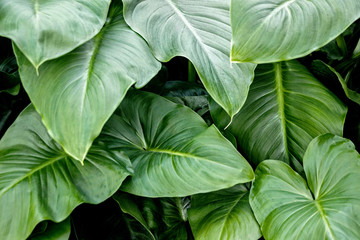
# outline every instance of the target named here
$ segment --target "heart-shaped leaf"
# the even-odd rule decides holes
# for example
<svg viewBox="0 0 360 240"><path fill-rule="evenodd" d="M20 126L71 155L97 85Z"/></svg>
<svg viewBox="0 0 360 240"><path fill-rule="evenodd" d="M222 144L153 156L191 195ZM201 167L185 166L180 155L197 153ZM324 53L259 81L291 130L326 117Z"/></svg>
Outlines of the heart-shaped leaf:
<svg viewBox="0 0 360 240"><path fill-rule="evenodd" d="M307 182L286 164L280 161L270 160L262 162L255 171L256 176L250 194L250 204L261 227L265 239L273 240L292 239L334 239L345 240L360 239L360 185L360 157L354 146L349 140L331 134L327 134L316 138L309 145L304 157L304 166Z"/></svg>
<svg viewBox="0 0 360 240"><path fill-rule="evenodd" d="M244 185L237 185L229 189L222 190L215 192L195 195L191 197L191 207L189 211L189 219L192 230L196 239L201 240L243 239L254 240L258 240L261 236L260 229L249 204L249 192Z"/></svg>
<svg viewBox="0 0 360 240"><path fill-rule="evenodd" d="M1 214L0 223L0 239L9 240L26 238L31 232L37 223L43 220L63 221L75 207L81 203L86 202L95 204L103 201L110 196L118 189L122 182L132 171L129 159L116 151L111 151L100 143L94 144L87 155L83 167L80 162L68 157L57 143L48 135L39 115L32 106L28 106L20 115L15 122L7 131L0 142L0 210Z"/></svg>
<svg viewBox="0 0 360 240"><path fill-rule="evenodd" d="M43 63L48 60L62 56L93 37L98 33L105 22L110 2L110 0L60 0L35 1L25 0L0 0L0 35L12 39L24 54L34 67L38 68Z"/></svg>
<svg viewBox="0 0 360 240"><path fill-rule="evenodd" d="M229 10L230 0L217 0L199 1L177 0L124 0L124 12L126 21L134 30L138 32L146 39L153 50L156 57L162 61L167 61L176 56L183 56L189 59L194 65L202 82L209 93L218 104L223 107L232 118L240 109L246 99L249 87L253 78L254 64L230 64L230 42L231 36L230 15Z"/></svg>
<svg viewBox="0 0 360 240"><path fill-rule="evenodd" d="M112 149L123 151L130 157L135 171L134 175L122 184L122 190L136 195L152 197L166 197L187 196L192 194L217 190L230 187L238 183L248 182L253 179L253 170L247 162L237 151L228 140L223 137L215 126L208 127L202 118L190 109L184 106L173 103L160 96L140 91L130 91L117 110L104 127L99 139Z"/></svg>
<svg viewBox="0 0 360 240"><path fill-rule="evenodd" d="M61 144L66 152L76 159L82 161L95 138L99 135L103 126L122 100L130 86L135 83L137 87L142 87L155 75L162 65L155 60L144 40L127 26L122 16L121 4L116 0L110 9L108 22L97 36L80 47L60 58L45 63L39 68L39 76L26 58L15 46L15 51L19 65L19 70L23 85L36 109L41 114L42 119L50 134L57 142Z"/></svg>
<svg viewBox="0 0 360 240"><path fill-rule="evenodd" d="M288 61L279 63L260 65L257 67L254 81L250 89L248 98L244 106L239 113L234 118L232 123L228 129L237 139L240 150L247 158L251 162L255 165L266 159L278 159L289 163L301 172L301 164L303 155L307 146L314 137L330 132L335 134L342 135L344 121L347 109L339 99L316 79L311 74L306 68L296 61ZM212 104L212 115L216 123L221 127L226 126L228 120L226 114Z"/></svg>
<svg viewBox="0 0 360 240"><path fill-rule="evenodd" d="M246 1L236 0L232 0L231 11L232 34L233 32L232 42L231 59L235 62L243 62L266 63L275 62L297 58L304 56L312 52L325 45L341 33L352 23L360 17L360 1L356 0L346 0L342 1L336 0L250 0Z"/></svg>

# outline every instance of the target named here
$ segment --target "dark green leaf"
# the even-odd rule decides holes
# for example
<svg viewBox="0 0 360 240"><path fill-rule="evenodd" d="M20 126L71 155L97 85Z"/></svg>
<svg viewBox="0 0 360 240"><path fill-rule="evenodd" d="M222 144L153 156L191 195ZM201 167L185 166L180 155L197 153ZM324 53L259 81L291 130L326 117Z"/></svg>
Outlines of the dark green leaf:
<svg viewBox="0 0 360 240"><path fill-rule="evenodd" d="M79 203L87 202L96 204L103 201L110 196L118 189L122 182L132 172L130 160L116 151L107 149L105 145L98 143L92 146L82 166L80 162L68 157L57 143L51 139L41 121L40 117L32 105L24 110L11 127L7 131L0 142L0 210L1 214L0 223L0 239L8 240L23 239L29 235L37 223L43 220L63 221Z"/></svg>
<svg viewBox="0 0 360 240"><path fill-rule="evenodd" d="M237 239L258 240L261 236L260 229L249 204L249 192L244 185L237 185L231 188L211 193L195 195L191 197L191 208L189 211L189 216L190 224L196 240L212 240Z"/></svg>
<svg viewBox="0 0 360 240"><path fill-rule="evenodd" d="M245 105L235 117L228 129L238 140L238 146L248 159L251 162L255 165L266 159L278 159L289 163L301 172L301 164L303 155L308 144L315 137L322 134L330 132L335 134L342 135L344 122L347 109L342 102L316 79L315 79L307 69L296 61L290 61L272 64L259 65ZM211 112L215 122L221 127L225 126L228 121L226 114L218 107L214 107Z"/></svg>

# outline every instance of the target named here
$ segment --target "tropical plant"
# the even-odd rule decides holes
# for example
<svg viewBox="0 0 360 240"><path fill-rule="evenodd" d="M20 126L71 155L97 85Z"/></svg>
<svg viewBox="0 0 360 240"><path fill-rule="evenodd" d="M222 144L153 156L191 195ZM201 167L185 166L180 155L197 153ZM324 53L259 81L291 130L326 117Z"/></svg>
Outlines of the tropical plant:
<svg viewBox="0 0 360 240"><path fill-rule="evenodd" d="M0 240L35 239L261 239L360 239L360 156L356 150L360 145L360 83L360 1L356 0L197 0L64 0L60 1L0 0L0 40L4 50L0 56L0 215Z"/></svg>

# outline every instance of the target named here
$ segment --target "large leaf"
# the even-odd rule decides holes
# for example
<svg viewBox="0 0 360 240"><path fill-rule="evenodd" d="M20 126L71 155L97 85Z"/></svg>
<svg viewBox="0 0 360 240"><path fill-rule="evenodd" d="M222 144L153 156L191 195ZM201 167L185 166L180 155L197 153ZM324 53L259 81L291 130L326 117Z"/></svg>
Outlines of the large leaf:
<svg viewBox="0 0 360 240"><path fill-rule="evenodd" d="M190 205L190 198L188 197L178 198L180 197L172 198L144 198L121 192L119 192L113 196L118 203L122 211L132 216L138 221L150 232L152 232L153 239L161 239L166 240L170 239L185 240L189 240L193 239L191 231L188 231L188 222L187 212Z"/></svg>
<svg viewBox="0 0 360 240"><path fill-rule="evenodd" d="M40 67L39 76L26 58L15 46L15 51L19 65L21 78L25 89L38 112L42 115L43 122L48 129L51 136L62 145L67 153L82 162L92 142L99 134L105 123L119 104L130 86L135 83L137 87L141 87L154 76L161 66L154 58L144 40L127 26L122 16L121 4L116 0L110 9L109 18L105 26L97 36L80 47L60 58L47 62Z"/></svg>
<svg viewBox="0 0 360 240"><path fill-rule="evenodd" d="M244 185L237 185L231 188L210 193L195 195L191 197L191 207L189 211L189 218L192 229L196 239L212 240L237 239L258 240L261 236L260 229L249 204L249 192Z"/></svg>
<svg viewBox="0 0 360 240"><path fill-rule="evenodd" d="M346 108L342 102L316 79L309 73L307 69L296 61L285 62L263 65L259 65L256 72L254 81L249 92L249 96L244 106L228 128L231 133L237 138L239 147L242 153L244 153L248 160L255 165L266 159L277 159L282 160L293 165L296 169L301 170L301 164L303 155L307 146L312 139L319 135L330 132L341 136L346 113ZM218 107L212 108L212 115L215 121L221 126L225 126L228 121L226 114Z"/></svg>
<svg viewBox="0 0 360 240"><path fill-rule="evenodd" d="M63 221L79 203L87 202L96 204L103 201L114 193L119 187L122 182L131 172L130 160L116 151L111 151L102 144L98 143L93 146L89 152L83 166L77 161L67 156L61 148L48 134L33 106L29 106L21 114L15 122L8 130L0 141L0 210L1 214L0 225L0 239L8 240L23 239L29 235L36 224L43 220Z"/></svg>
<svg viewBox="0 0 360 240"><path fill-rule="evenodd" d="M274 62L292 59L304 56L312 52L325 45L346 29L353 22L360 17L360 1L356 0L346 0L342 1L336 0L250 0L246 1L236 0L232 0L231 12L232 34L233 32L232 42L231 59L235 62L246 62L265 63Z"/></svg>
<svg viewBox="0 0 360 240"><path fill-rule="evenodd" d="M360 156L355 150L355 146L348 140L331 134L327 134L316 138L310 144L304 156L304 166L307 182L283 162L272 160L262 162L255 171L256 177L250 192L250 204L260 225L265 239L274 239L278 240L287 239L318 239L347 240L360 239Z"/></svg>
<svg viewBox="0 0 360 240"><path fill-rule="evenodd" d="M4 36L13 40L36 69L47 60L56 58L65 54L93 37L98 33L105 22L110 0L60 0L35 1L25 0L0 0L0 35Z"/></svg>
<svg viewBox="0 0 360 240"><path fill-rule="evenodd" d="M154 94L138 91L130 91L115 113L106 124L99 139L112 149L116 149L126 152L133 164L135 172L133 176L122 185L122 190L137 195L152 197L166 197L185 196L197 193L212 191L233 186L238 183L248 182L253 179L253 170L247 162L237 151L228 140L223 137L215 126L208 127L202 118L190 109L184 106L175 104L164 98Z"/></svg>
<svg viewBox="0 0 360 240"><path fill-rule="evenodd" d="M175 56L183 56L189 59L194 65L202 82L209 93L221 107L222 106L231 117L237 113L245 101L253 76L255 64L230 64L230 46L231 32L229 10L230 0L217 0L199 1L177 0L160 0L156 1L148 0L124 0L124 8L125 18L127 22L133 29L141 34L148 42L152 48L156 57L162 61L168 61Z"/></svg>

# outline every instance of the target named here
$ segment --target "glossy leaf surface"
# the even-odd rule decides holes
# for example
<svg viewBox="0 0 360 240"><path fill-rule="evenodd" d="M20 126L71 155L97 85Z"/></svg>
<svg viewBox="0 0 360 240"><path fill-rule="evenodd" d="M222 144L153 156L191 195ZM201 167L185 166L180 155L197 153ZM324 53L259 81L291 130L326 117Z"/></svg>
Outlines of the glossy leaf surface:
<svg viewBox="0 0 360 240"><path fill-rule="evenodd" d="M155 60L144 40L127 26L122 16L122 10L119 2L115 1L110 9L108 22L96 37L68 54L58 59L47 62L40 67L39 76L26 58L16 47L15 51L19 65L20 73L23 85L36 109L42 115L42 119L50 134L57 142L61 144L67 153L82 162L93 140L99 135L102 127L117 107L131 85L135 83L137 87L141 87L155 75L160 68L160 63Z"/></svg>
<svg viewBox="0 0 360 240"><path fill-rule="evenodd" d="M86 158L83 167L80 162L68 157L57 143L51 139L42 123L39 115L31 105L24 110L11 127L7 131L0 142L0 210L1 214L0 225L0 239L9 240L26 238L31 232L37 223L43 220L51 220L56 222L64 220L77 205L84 202L96 204L101 202L112 195L119 187L122 182L132 171L130 160L116 151L110 151L101 143L94 144Z"/></svg>
<svg viewBox="0 0 360 240"><path fill-rule="evenodd" d="M274 239L278 240L287 239L342 239L347 240L360 238L360 194L359 190L360 176L360 157L354 146L349 140L330 134L326 134L316 138L310 144L304 156L304 166L307 182L286 164L280 161L270 160L262 162L255 171L256 177L250 193L250 204L260 225L265 239Z"/></svg>
<svg viewBox="0 0 360 240"><path fill-rule="evenodd" d="M260 229L249 204L249 192L244 185L237 185L229 189L222 190L215 192L195 195L191 197L191 208L189 211L189 216L190 224L194 233L195 239L199 240L203 239L208 240L239 239L258 240L261 236Z"/></svg>
<svg viewBox="0 0 360 240"><path fill-rule="evenodd" d="M38 68L45 61L62 56L93 37L98 33L105 22L110 2L110 0L60 0L35 1L25 0L2 0L0 3L0 35L4 36L13 40L34 67Z"/></svg>
<svg viewBox="0 0 360 240"><path fill-rule="evenodd" d="M247 158L251 162L255 165L266 159L278 159L289 163L297 169L301 171L301 164L303 155L307 146L312 139L317 136L328 132L340 135L342 135L344 121L347 109L341 101L316 79L312 75L306 68L296 61L288 61L288 62L260 65L257 67L254 81L249 92L249 96L245 104L228 129L238 139L238 145L241 151ZM219 107L212 108L212 115L215 121L221 127L226 125L228 121L224 112L221 113Z"/></svg>
<svg viewBox="0 0 360 240"><path fill-rule="evenodd" d="M121 188L123 191L142 196L155 197L166 197L185 196L197 193L212 191L233 186L238 183L248 182L253 179L253 170L247 162L237 151L228 140L223 137L215 126L208 127L202 118L190 109L184 106L175 104L164 98L153 94L139 91L130 91L117 110L105 126L98 140L105 143L109 148L124 151L132 161L135 172L133 176L123 183Z"/></svg>
<svg viewBox="0 0 360 240"><path fill-rule="evenodd" d="M125 19L132 29L138 32L146 39L153 50L156 57L162 61L167 61L176 56L183 56L189 59L195 67L202 82L209 93L218 104L223 107L230 116L234 115L238 112L245 101L253 76L255 64L230 64L230 46L231 32L229 10L230 1L226 0L195 1L181 0L160 0L156 1L148 0L124 0L124 7Z"/></svg>
<svg viewBox="0 0 360 240"><path fill-rule="evenodd" d="M233 35L232 42L231 59L235 62L245 62L266 63L275 62L297 58L304 56L312 52L325 45L345 30L352 23L360 17L360 2L357 0L346 0L342 1L334 0L250 0L246 1L238 0L232 0L231 13L231 22Z"/></svg>

